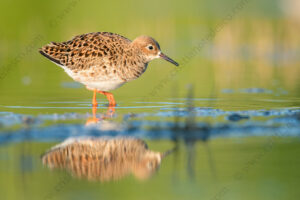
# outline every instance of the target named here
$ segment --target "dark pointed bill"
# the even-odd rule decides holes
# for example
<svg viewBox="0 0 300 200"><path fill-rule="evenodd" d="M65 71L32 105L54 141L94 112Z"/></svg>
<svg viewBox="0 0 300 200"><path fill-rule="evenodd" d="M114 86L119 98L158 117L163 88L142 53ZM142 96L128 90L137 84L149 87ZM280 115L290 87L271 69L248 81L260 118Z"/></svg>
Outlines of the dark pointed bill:
<svg viewBox="0 0 300 200"><path fill-rule="evenodd" d="M159 57L160 55L160 59L161 58L175 65L175 66L179 66L179 64L164 54L162 53L160 53Z"/></svg>

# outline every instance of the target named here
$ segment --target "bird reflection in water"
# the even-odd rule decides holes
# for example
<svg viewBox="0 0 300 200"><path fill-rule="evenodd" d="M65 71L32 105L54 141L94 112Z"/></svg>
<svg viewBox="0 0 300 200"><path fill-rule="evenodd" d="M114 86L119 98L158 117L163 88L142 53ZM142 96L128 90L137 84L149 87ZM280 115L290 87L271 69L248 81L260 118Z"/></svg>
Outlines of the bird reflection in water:
<svg viewBox="0 0 300 200"><path fill-rule="evenodd" d="M149 178L156 173L159 168L163 158L172 152L172 149L164 153L151 151L143 140L132 138L125 138L117 137L113 138L103 137L98 138L71 138L62 143L57 145L52 148L42 156L42 162L51 169L58 168L65 169L73 174L71 175L81 178L85 178L89 180L94 180L103 182L113 180L117 180L129 175L132 174L139 180L144 180Z"/></svg>
<svg viewBox="0 0 300 200"><path fill-rule="evenodd" d="M94 106L93 104L92 111L92 118L87 119L86 124L87 125L95 124L100 121L105 119L112 118L115 112L115 106L111 106L111 105L108 106L106 114L101 117L102 118L97 118L96 114L97 110L97 106Z"/></svg>

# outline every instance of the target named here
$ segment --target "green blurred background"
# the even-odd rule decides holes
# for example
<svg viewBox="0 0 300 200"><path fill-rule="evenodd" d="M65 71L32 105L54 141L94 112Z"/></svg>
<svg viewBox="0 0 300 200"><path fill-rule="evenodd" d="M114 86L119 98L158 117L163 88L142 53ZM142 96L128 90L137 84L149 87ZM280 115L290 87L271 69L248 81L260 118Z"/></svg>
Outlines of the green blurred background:
<svg viewBox="0 0 300 200"><path fill-rule="evenodd" d="M180 63L182 68L174 77L168 78L175 67L161 60L153 61L147 71L141 78L122 87L114 92L117 99L124 99L132 97L136 99L151 96L153 90L157 85L161 91L155 93L155 97L166 97L170 96L175 87L179 92L178 96L185 95L186 85L192 83L195 87L196 96L201 97L225 95L220 91L225 88L252 88L250 87L273 89L283 88L292 97L299 97L299 78L300 70L299 45L300 41L299 34L300 18L298 10L300 4L295 0L228 0L224 1L210 0L162 1L91 1L72 0L66 1L19 1L14 0L1 2L0 58L1 74L0 87L2 104L12 101L11 97L21 98L32 97L50 96L76 98L90 98L92 94L84 89L71 89L62 87L62 83L73 81L61 69L41 56L37 51L39 47L52 41L66 41L78 34L101 31L107 31L121 34L131 39L144 34L149 35L158 40L164 52ZM216 34L209 38L197 52L192 50L197 46L219 25L223 24ZM187 62L183 58L193 55ZM161 82L167 82L160 88Z"/></svg>

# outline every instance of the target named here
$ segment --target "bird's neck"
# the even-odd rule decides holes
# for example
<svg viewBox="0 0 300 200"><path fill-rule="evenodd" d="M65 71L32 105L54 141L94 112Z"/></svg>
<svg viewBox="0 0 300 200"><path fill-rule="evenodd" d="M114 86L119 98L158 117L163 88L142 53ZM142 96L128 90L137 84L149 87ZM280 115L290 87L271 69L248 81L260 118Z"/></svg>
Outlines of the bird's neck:
<svg viewBox="0 0 300 200"><path fill-rule="evenodd" d="M147 68L148 62L144 55L140 51L138 48L130 48L124 52L123 60L122 63L122 67L124 70L123 77L127 80L133 80L137 78L144 73Z"/></svg>

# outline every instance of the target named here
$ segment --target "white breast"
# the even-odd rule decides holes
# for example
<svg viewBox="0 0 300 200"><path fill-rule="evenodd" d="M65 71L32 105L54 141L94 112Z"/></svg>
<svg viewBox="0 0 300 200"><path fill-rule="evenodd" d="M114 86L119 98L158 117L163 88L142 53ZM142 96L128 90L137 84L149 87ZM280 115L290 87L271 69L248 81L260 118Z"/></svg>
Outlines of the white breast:
<svg viewBox="0 0 300 200"><path fill-rule="evenodd" d="M88 82L84 83L83 81L84 86L85 85L90 89L96 89L100 91L110 91L116 89L120 87L124 84L126 83L122 81L123 82L115 80L110 80L112 81L100 81Z"/></svg>
<svg viewBox="0 0 300 200"><path fill-rule="evenodd" d="M73 73L73 71L69 69L65 66L54 63L64 69L65 72L72 78L76 81L81 83L85 85L87 88L92 89L96 89L100 91L110 91L116 89L120 87L124 84L127 83L118 77L108 77L97 80L88 77L83 75L86 74L93 72L93 68L91 68L88 70L84 71L80 73Z"/></svg>

